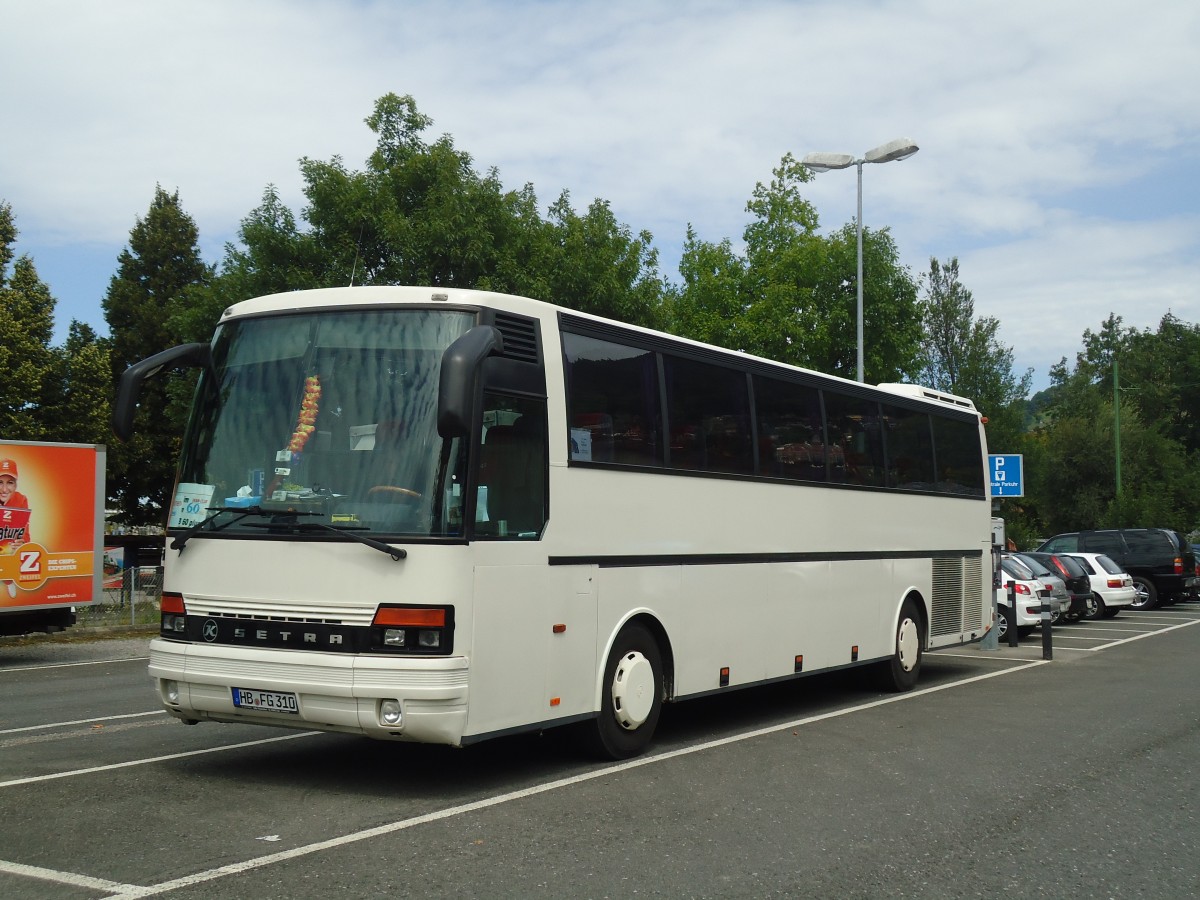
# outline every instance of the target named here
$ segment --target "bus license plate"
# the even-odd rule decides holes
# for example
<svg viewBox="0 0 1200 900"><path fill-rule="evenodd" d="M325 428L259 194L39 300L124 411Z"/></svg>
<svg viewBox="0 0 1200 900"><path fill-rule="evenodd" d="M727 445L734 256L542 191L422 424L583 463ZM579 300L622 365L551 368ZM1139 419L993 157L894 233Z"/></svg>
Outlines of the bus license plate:
<svg viewBox="0 0 1200 900"><path fill-rule="evenodd" d="M233 703L236 708L257 711L264 711L288 714L298 714L299 710L297 696L293 693L259 690L232 688Z"/></svg>

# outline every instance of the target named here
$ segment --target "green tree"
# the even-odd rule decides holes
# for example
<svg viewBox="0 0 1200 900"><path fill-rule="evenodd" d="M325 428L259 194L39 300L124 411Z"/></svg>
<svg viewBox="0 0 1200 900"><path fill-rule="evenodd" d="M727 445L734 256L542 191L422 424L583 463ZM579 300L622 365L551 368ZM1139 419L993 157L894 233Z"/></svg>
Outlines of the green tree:
<svg viewBox="0 0 1200 900"><path fill-rule="evenodd" d="M252 297L325 286L321 274L325 264L311 236L298 231L293 214L282 201L275 186L268 185L259 206L242 220L239 230L239 244L226 243L221 275L185 287L172 305L166 326L175 343L206 342L210 340L223 310L235 303Z"/></svg>
<svg viewBox="0 0 1200 900"><path fill-rule="evenodd" d="M46 439L67 442L110 443L111 373L107 343L89 325L72 320L65 345L53 349L53 359L44 398L43 412Z"/></svg>
<svg viewBox="0 0 1200 900"><path fill-rule="evenodd" d="M18 234L10 205L4 202L0 207L0 317L5 323L4 335L0 345L0 435L13 440L44 440L46 435L43 401L48 387L53 357L51 345L55 302L47 286L40 280L33 262L27 255L16 256L14 246Z"/></svg>
<svg viewBox="0 0 1200 900"><path fill-rule="evenodd" d="M14 247L18 234L10 203L0 201L0 287L4 284L11 263L15 255Z"/></svg>
<svg viewBox="0 0 1200 900"><path fill-rule="evenodd" d="M1130 334L1119 355L1119 374L1122 402L1136 408L1145 420L1164 423L1166 434L1176 440L1192 455L1200 451L1200 430L1195 426L1200 419L1200 326L1184 322L1168 312L1161 320L1156 331L1146 330Z"/></svg>
<svg viewBox="0 0 1200 900"><path fill-rule="evenodd" d="M540 275L549 287L549 296L541 298L566 307L646 327L659 328L665 325L662 307L664 288L657 271L657 252L652 246L652 235L644 230L635 236L630 228L617 221L607 201L595 200L581 217L570 207L568 194L564 191L549 212L549 246L546 256L550 267Z"/></svg>
<svg viewBox="0 0 1200 900"><path fill-rule="evenodd" d="M1175 434L1176 423L1160 406L1163 385L1143 377L1153 371L1153 361L1144 357L1147 352L1166 352L1154 334L1125 326L1119 316L1110 315L1096 332L1087 329L1073 368L1064 360L1051 368L1052 400L1035 438L1046 451L1043 463L1030 481L1048 532L1090 527L1175 527L1187 531L1200 519L1200 469L1196 455ZM1116 491L1117 440L1114 431L1114 361L1119 364L1121 492ZM1177 332L1177 323L1169 320L1163 330L1168 344L1187 344L1188 337ZM1125 376L1127 359L1137 375L1132 381Z"/></svg>
<svg viewBox="0 0 1200 900"><path fill-rule="evenodd" d="M976 317L972 292L961 283L957 258L942 264L932 257L925 285L925 294L919 305L922 328L922 366L917 380L928 386L970 398L988 419L988 439L998 452L1017 452L1024 427L1025 403L1032 381L1032 369L1018 377L1015 373L1012 348L1002 344L998 337L1000 321L993 317Z"/></svg>
<svg viewBox="0 0 1200 900"><path fill-rule="evenodd" d="M889 229L863 229L863 330L864 379L867 383L909 381L918 373L921 335L917 282L899 260L899 250ZM813 291L812 310L812 336L808 355L811 367L853 379L857 369L857 227L851 222L825 240Z"/></svg>
<svg viewBox="0 0 1200 900"><path fill-rule="evenodd" d="M855 379L857 367L857 234L853 222L827 238L817 235L818 219L814 206L803 197L802 186L813 176L788 153L773 171L771 182L757 184L745 210L753 217L744 230L745 256L736 256L727 240L716 245L697 240L690 228L681 263L683 285L671 295L672 327L677 333L770 358ZM869 381L895 381L915 373L920 334L916 283L899 261L898 250L888 230L864 232L865 375Z"/></svg>
<svg viewBox="0 0 1200 900"><path fill-rule="evenodd" d="M680 263L683 285L670 294L669 328L676 333L696 340L732 349L745 350L749 343L743 319L747 305L745 259L734 253L730 240L726 239L717 244L701 241L689 224Z"/></svg>
<svg viewBox="0 0 1200 900"><path fill-rule="evenodd" d="M814 206L802 196L801 186L813 177L810 171L798 163L789 152L781 160L768 184L757 183L745 210L752 218L742 232L746 248L742 297L743 312L740 330L745 350L768 358L816 368L820 334L827 322L822 321L822 311L817 309L814 294L818 276L816 269L824 246L817 233L818 217Z"/></svg>
<svg viewBox="0 0 1200 900"><path fill-rule="evenodd" d="M199 257L197 226L182 208L178 193L169 194L159 186L145 218L139 217L131 232L129 245L118 257L118 269L102 302L111 337L109 360L112 384L130 364L176 344L177 340L168 323L179 316L189 288L207 283L213 272ZM110 498L124 521L133 524L160 522L164 518L184 424L178 403L170 404L170 382L190 376L172 373L145 383L135 423L135 436L127 443L114 445L109 456Z"/></svg>
<svg viewBox="0 0 1200 900"><path fill-rule="evenodd" d="M260 207L243 222L240 247L228 247L220 278L202 302L208 320L229 301L275 291L334 285L426 284L522 293L566 306L643 324L657 324L664 290L649 232L636 233L616 220L607 202L597 199L582 216L572 209L565 192L542 219L532 187L505 192L494 169L478 174L469 155L457 149L448 135L428 144L422 135L432 124L410 97L387 94L379 99L366 122L378 141L363 171L350 170L340 158L301 161L308 229L301 229L270 187ZM179 324L196 334L196 322Z"/></svg>

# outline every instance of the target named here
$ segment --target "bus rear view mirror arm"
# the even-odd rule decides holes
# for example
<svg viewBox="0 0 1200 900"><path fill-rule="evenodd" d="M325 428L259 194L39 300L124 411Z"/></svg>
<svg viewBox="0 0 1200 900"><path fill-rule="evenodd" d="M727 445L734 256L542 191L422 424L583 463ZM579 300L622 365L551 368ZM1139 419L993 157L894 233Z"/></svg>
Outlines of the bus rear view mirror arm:
<svg viewBox="0 0 1200 900"><path fill-rule="evenodd" d="M503 354L504 342L501 332L492 326L481 325L472 328L452 343L444 352L441 362L438 405L437 430L442 438L465 437L470 434L475 395L476 377L483 360L490 356Z"/></svg>
<svg viewBox="0 0 1200 900"><path fill-rule="evenodd" d="M174 368L203 368L211 372L212 362L210 345L206 343L193 343L178 346L163 351L129 366L121 375L112 417L112 427L115 434L122 441L127 441L133 432L133 423L143 382L148 378L156 376L164 370Z"/></svg>

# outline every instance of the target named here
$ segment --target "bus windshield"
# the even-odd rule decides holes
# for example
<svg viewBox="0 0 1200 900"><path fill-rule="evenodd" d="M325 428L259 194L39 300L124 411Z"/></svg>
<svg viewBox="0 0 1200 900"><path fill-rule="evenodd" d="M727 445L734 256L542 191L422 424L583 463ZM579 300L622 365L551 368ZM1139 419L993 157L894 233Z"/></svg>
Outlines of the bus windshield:
<svg viewBox="0 0 1200 900"><path fill-rule="evenodd" d="M220 327L212 344L213 368L202 373L182 456L176 506L185 495L196 498L211 520L198 533L269 534L291 524L410 537L452 537L462 535L462 441L439 437L436 426L440 364L444 350L475 323L474 313L420 308L365 311L326 311L235 320ZM174 527L188 524L172 517Z"/></svg>

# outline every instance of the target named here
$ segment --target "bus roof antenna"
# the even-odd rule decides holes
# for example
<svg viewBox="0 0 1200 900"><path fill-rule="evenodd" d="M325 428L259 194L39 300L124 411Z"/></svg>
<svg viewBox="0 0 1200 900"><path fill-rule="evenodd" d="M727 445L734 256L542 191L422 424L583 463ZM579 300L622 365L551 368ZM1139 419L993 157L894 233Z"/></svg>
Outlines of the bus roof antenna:
<svg viewBox="0 0 1200 900"><path fill-rule="evenodd" d="M352 270L349 284L348 287L353 287L357 264L359 256L363 231L365 227L365 221L360 224L360 232L356 242L355 253L355 257L352 266Z"/></svg>

